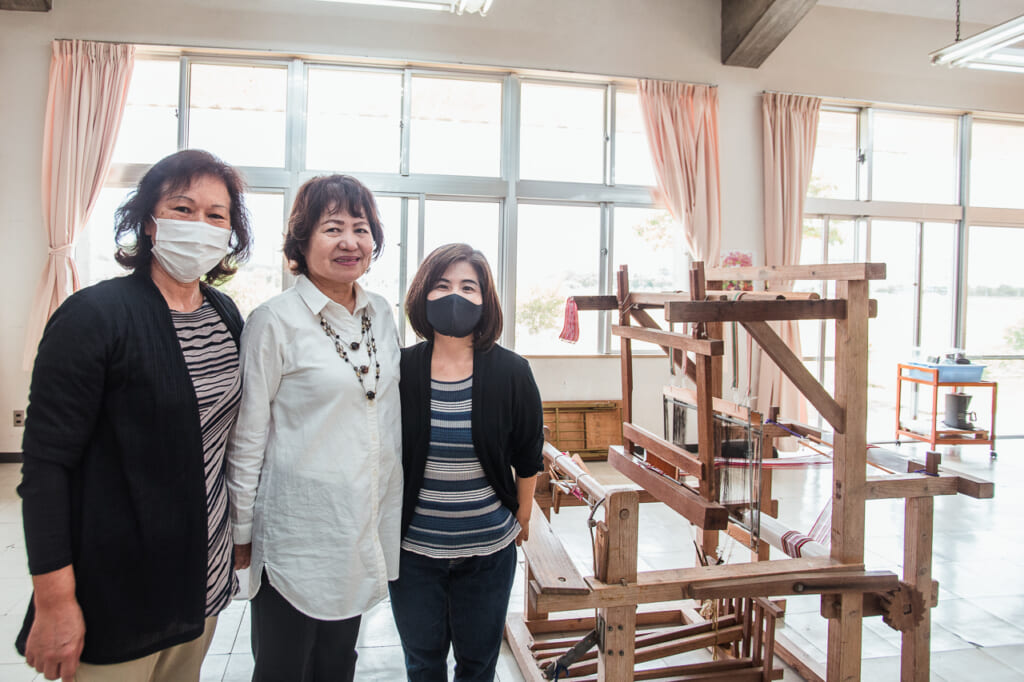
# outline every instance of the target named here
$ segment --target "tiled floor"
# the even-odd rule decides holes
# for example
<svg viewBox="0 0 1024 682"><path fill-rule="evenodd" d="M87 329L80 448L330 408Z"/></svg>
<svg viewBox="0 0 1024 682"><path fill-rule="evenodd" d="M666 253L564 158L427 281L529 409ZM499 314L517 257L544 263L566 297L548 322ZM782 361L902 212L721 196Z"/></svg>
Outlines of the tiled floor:
<svg viewBox="0 0 1024 682"><path fill-rule="evenodd" d="M1024 582L1021 520L1024 516L1024 440L1004 440L999 445L1000 458L991 461L984 445L943 450L944 464L996 482L996 499L981 501L960 496L936 499L934 574L940 585L940 603L933 612L932 680L1024 680ZM15 491L19 476L18 464L0 464L0 641L12 644L30 595L31 584L26 572L19 503ZM675 513L658 503L641 506L640 570L686 567L694 564L690 532ZM247 602L236 600L222 616L203 670L203 681L249 681L252 670ZM387 603L365 615L360 637L357 680L371 682L396 682L404 679L401 649ZM809 529L828 494L831 476L828 468L776 471L774 495L780 502L780 518L791 527ZM866 567L898 571L902 560L903 502L874 500L868 504ZM876 619L865 619L862 675L865 680L898 680L900 635ZM826 647L826 622L818 614L818 597L790 597L783 631L821 661ZM591 550L584 509L567 508L553 518L553 526L581 570L590 574ZM0 646L0 682L41 680L9 645ZM499 682L517 682L523 679L506 645L497 670ZM521 578L514 587L511 608L520 611L523 600ZM592 467L599 478L614 481L617 474L604 465ZM743 547L726 546L723 551L737 560L744 554ZM786 668L784 680L800 679Z"/></svg>

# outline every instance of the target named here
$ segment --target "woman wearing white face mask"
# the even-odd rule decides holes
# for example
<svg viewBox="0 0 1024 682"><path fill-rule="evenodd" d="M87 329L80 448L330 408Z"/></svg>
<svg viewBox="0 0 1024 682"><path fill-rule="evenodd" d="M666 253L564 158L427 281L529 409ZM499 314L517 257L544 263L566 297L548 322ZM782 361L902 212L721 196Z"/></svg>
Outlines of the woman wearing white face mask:
<svg viewBox="0 0 1024 682"><path fill-rule="evenodd" d="M297 277L293 287L253 310L242 337L243 393L239 419L228 450L228 474L237 569L250 566L251 627L255 682L342 682L354 679L360 615L387 596L387 581L397 576L402 476L400 459L399 342L390 304L380 295L364 290L357 281L383 249L384 235L374 198L366 187L349 175L315 177L298 190L290 216L283 251Z"/></svg>
<svg viewBox="0 0 1024 682"><path fill-rule="evenodd" d="M240 390L238 344L243 321L232 300L209 285L229 277L247 257L251 234L239 173L206 151L186 150L163 159L146 173L136 191L117 212L117 260L133 274L93 285L71 296L51 317L39 347L33 373L23 446L23 514L28 554L35 592L17 645L30 664L51 680L196 681L219 614L237 588L232 563L224 468L225 443L237 413Z"/></svg>

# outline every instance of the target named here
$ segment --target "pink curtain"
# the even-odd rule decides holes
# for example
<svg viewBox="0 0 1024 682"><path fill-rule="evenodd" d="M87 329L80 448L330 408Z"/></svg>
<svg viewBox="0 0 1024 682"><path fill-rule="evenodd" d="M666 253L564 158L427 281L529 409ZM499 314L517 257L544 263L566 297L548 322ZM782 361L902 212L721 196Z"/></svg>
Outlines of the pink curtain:
<svg viewBox="0 0 1024 682"><path fill-rule="evenodd" d="M646 132L654 163L657 182L654 198L668 209L673 218L682 223L688 248L693 259L705 261L710 267L719 264L721 235L718 106L717 88L709 86L650 80L639 80L639 98Z"/></svg>
<svg viewBox="0 0 1024 682"><path fill-rule="evenodd" d="M135 46L72 40L53 41L42 155L42 202L44 226L49 242L48 256L35 295L28 323L23 365L25 369L31 369L38 343L48 318L64 300L81 286L72 255L75 239L87 222L105 180L124 109L134 63Z"/></svg>
<svg viewBox="0 0 1024 682"><path fill-rule="evenodd" d="M813 164L821 99L782 93L764 93L762 102L763 122L764 239L766 265L794 265L800 262L804 203ZM807 422L806 402L792 384L765 354L761 353L758 394L758 410L766 413L769 407L778 406L783 417ZM798 322L770 323L798 357L801 353ZM769 285L772 290L791 291L793 283L789 281L773 281Z"/></svg>

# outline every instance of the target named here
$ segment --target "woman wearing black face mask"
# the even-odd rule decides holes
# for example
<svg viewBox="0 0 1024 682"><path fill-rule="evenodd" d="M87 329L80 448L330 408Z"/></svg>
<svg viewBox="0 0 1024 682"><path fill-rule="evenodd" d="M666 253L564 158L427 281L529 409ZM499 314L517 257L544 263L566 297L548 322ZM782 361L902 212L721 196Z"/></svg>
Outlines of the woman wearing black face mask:
<svg viewBox="0 0 1024 682"><path fill-rule="evenodd" d="M542 467L543 426L541 396L525 359L495 344L502 330L502 316L489 266L483 255L466 244L451 244L437 248L424 260L410 287L405 308L413 328L425 341L402 351L400 393L402 398L404 493L399 579L390 584L392 608L402 641L409 681L446 680L448 648L454 646L457 682L493 680L516 563L516 546L527 538L536 476Z"/></svg>

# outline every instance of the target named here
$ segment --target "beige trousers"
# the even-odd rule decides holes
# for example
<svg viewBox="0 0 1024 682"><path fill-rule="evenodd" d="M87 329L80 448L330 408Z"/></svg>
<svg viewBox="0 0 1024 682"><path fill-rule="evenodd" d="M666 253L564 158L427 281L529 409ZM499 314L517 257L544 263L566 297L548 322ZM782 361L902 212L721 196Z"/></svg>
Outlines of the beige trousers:
<svg viewBox="0 0 1024 682"><path fill-rule="evenodd" d="M116 664L100 665L81 663L75 677L75 682L198 682L202 664L216 628L217 615L206 618L204 633L196 639L162 650L141 658Z"/></svg>

